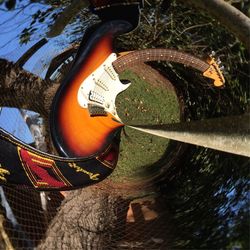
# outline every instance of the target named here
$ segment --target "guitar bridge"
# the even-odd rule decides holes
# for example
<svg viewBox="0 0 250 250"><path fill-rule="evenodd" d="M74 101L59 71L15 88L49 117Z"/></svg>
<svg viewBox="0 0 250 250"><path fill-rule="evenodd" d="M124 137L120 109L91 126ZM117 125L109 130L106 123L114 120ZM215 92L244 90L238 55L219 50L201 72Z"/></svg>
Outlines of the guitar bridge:
<svg viewBox="0 0 250 250"><path fill-rule="evenodd" d="M100 116L107 116L107 113L103 107L101 106L96 105L92 104L88 104L88 110L91 117Z"/></svg>

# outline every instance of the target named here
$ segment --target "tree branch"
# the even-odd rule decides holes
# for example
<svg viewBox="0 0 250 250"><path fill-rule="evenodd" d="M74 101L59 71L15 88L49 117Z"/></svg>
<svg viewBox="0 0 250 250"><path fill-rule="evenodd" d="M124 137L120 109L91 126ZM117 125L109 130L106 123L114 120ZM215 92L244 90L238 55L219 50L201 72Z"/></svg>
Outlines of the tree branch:
<svg viewBox="0 0 250 250"><path fill-rule="evenodd" d="M210 15L214 17L229 30L242 42L249 52L250 54L250 18L249 18L240 11L228 3L223 0L206 0L208 1L200 0L191 0L187 1L181 0L177 0L180 2L190 3L191 4L198 8L202 9L208 12Z"/></svg>
<svg viewBox="0 0 250 250"><path fill-rule="evenodd" d="M59 85L47 80L44 80L37 76L22 69L15 64L4 59L0 59L0 90L1 88L0 97L0 106L7 106L21 108L25 109L32 110L43 115L44 116L48 116L50 105L54 95Z"/></svg>
<svg viewBox="0 0 250 250"><path fill-rule="evenodd" d="M49 32L47 34L48 37L54 37L60 34L73 17L76 16L79 11L84 8L88 6L89 4L87 0L74 0L70 5L66 7L56 20L54 24L51 28Z"/></svg>

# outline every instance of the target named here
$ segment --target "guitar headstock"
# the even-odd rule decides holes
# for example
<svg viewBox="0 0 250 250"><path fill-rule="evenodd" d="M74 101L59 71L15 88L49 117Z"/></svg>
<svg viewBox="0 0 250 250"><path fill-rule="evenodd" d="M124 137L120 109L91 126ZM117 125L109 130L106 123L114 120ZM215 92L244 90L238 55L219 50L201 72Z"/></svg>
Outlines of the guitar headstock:
<svg viewBox="0 0 250 250"><path fill-rule="evenodd" d="M208 64L210 65L207 70L203 72L203 76L210 78L214 80L214 86L219 87L220 87L224 86L225 80L222 72L224 68L225 67L221 66L221 61L219 60L216 61L214 57L214 53L212 53L207 60Z"/></svg>

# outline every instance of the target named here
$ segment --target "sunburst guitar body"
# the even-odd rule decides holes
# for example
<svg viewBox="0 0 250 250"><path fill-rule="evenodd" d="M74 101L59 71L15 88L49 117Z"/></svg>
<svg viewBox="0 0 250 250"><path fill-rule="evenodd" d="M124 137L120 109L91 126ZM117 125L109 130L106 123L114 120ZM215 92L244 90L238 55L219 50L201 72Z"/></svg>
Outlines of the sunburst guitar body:
<svg viewBox="0 0 250 250"><path fill-rule="evenodd" d="M115 99L118 94L126 89L129 85L120 82L117 74L112 67L112 63L116 58L116 54L112 50L113 36L124 31L131 27L128 22L122 21L113 21L105 24L97 28L93 35L88 38L88 42L84 45L84 49L80 52L80 56L76 56L76 61L70 73L61 85L53 101L51 113L51 128L52 138L57 149L61 155L68 156L92 157L99 154L105 150L115 138L119 137L121 129L124 125L117 114L115 106Z"/></svg>

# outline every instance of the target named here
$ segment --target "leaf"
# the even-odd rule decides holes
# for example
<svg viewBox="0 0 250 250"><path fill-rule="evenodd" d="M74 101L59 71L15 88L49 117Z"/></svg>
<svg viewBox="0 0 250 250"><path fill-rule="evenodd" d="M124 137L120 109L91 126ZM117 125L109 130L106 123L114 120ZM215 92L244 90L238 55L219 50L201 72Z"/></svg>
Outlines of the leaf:
<svg viewBox="0 0 250 250"><path fill-rule="evenodd" d="M9 10L10 10L14 9L16 4L16 0L8 0L5 4L6 8Z"/></svg>
<svg viewBox="0 0 250 250"><path fill-rule="evenodd" d="M30 31L26 29L27 30L23 30L25 31L21 34L20 39L20 43L23 44L27 44L30 40L31 35Z"/></svg>

